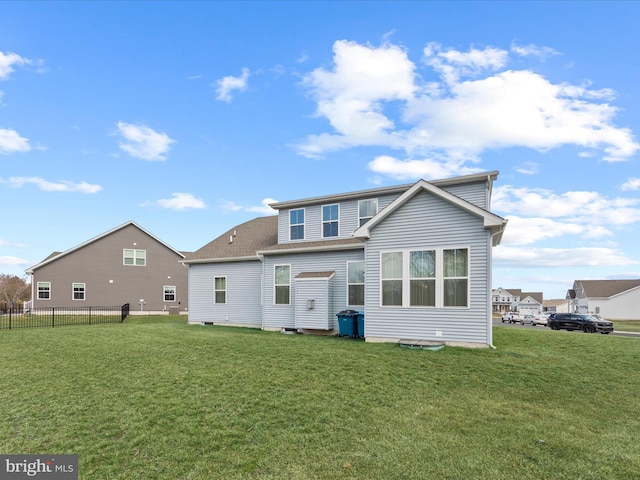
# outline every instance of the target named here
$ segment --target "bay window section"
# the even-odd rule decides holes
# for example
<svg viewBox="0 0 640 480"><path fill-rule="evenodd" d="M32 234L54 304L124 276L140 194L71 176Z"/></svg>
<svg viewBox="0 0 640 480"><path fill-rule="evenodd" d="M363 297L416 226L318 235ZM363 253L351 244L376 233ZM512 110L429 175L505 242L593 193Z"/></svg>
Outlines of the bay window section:
<svg viewBox="0 0 640 480"><path fill-rule="evenodd" d="M353 261L347 263L348 302L348 305L353 306L364 306L364 292L365 280L364 261Z"/></svg>
<svg viewBox="0 0 640 480"><path fill-rule="evenodd" d="M436 302L435 296L436 274L436 264L435 251L410 251L409 258L410 306L435 306Z"/></svg>
<svg viewBox="0 0 640 480"><path fill-rule="evenodd" d="M274 303L277 305L290 305L290 265L274 265Z"/></svg>
<svg viewBox="0 0 640 480"><path fill-rule="evenodd" d="M403 252L389 252L387 253L382 253L381 259L382 297L382 306L402 306L403 288Z"/></svg>
<svg viewBox="0 0 640 480"><path fill-rule="evenodd" d="M468 306L468 285L469 277L468 273L469 269L468 249L452 249L443 251L444 302L444 306L449 306L464 307Z"/></svg>

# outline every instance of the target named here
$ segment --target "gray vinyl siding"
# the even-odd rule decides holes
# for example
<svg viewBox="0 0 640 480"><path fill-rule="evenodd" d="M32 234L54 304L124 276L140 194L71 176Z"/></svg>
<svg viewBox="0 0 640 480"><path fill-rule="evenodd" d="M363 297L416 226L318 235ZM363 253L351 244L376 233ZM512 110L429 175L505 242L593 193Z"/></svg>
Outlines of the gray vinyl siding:
<svg viewBox="0 0 640 480"><path fill-rule="evenodd" d="M332 330L333 326L333 278L321 278L319 279L306 279L294 281L296 290L295 315L295 328L304 329ZM314 302L313 308L309 308L308 303L309 299Z"/></svg>
<svg viewBox="0 0 640 480"><path fill-rule="evenodd" d="M278 225L278 243L298 243L302 241L317 241L326 239L322 237L322 206L325 205L339 204L339 236L330 239L343 238L351 238L351 233L355 231L359 226L358 205L358 200L374 199L378 198L378 211L380 211L395 199L399 195L385 195L377 197L375 196L371 197L355 198L351 200L339 202L330 202L302 207L305 211L305 236L304 240L290 240L289 221L289 212L298 208L284 209L279 212Z"/></svg>
<svg viewBox="0 0 640 480"><path fill-rule="evenodd" d="M203 323L228 324L254 326L260 327L262 314L261 296L262 280L262 262L257 261L198 264L194 264L189 267L189 296L190 302L189 323ZM214 277L226 277L226 304L214 304Z"/></svg>
<svg viewBox="0 0 640 480"><path fill-rule="evenodd" d="M448 202L422 191L373 229L365 248L365 336L395 339L416 339L463 342L488 343L490 323L488 319L490 289L487 270L490 240L488 232L483 228L483 220ZM455 248L466 247L470 248L469 271L469 307L449 307L445 308L425 307L382 307L380 299L380 251L427 250L436 248Z"/></svg>
<svg viewBox="0 0 640 480"><path fill-rule="evenodd" d="M33 307L61 307L114 306L129 303L133 313L141 310L140 299L144 300L143 311L161 311L176 307L182 312L188 310L187 267L180 263L182 259L180 255L134 225L128 225L62 256L58 259L35 269L32 278L34 287L39 282L51 282L51 296L49 300L39 300L35 290L33 300ZM123 265L123 249L146 250L146 266ZM72 283L85 283L85 300L72 300L72 287ZM169 302L164 302L164 286L176 286L176 300Z"/></svg>
<svg viewBox="0 0 640 480"><path fill-rule="evenodd" d="M332 303L332 310L329 316L332 322L330 328L337 328L336 314L347 307L347 261L363 260L364 256L363 249L342 251L277 255L264 256L264 284L263 327L268 328L295 328L295 310L296 288L295 276L304 272L334 271L332 291L333 298ZM290 305L274 305L274 265L291 265L291 292Z"/></svg>
<svg viewBox="0 0 640 480"><path fill-rule="evenodd" d="M488 186L486 182L480 182L476 183L472 183L459 185L448 186L443 189L479 207L487 210L489 209Z"/></svg>

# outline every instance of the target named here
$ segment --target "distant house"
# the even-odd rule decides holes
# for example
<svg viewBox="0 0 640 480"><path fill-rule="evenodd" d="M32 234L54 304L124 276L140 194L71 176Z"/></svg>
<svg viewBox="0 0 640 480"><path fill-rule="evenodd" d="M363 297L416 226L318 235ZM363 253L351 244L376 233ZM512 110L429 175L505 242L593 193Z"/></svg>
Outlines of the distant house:
<svg viewBox="0 0 640 480"><path fill-rule="evenodd" d="M623 320L640 320L640 279L627 279L623 280L574 280L573 288L568 290L566 299L572 312L598 314L608 319Z"/></svg>
<svg viewBox="0 0 640 480"><path fill-rule="evenodd" d="M522 297L518 305L518 309L521 315L536 315L543 312L543 292L522 292L521 297Z"/></svg>
<svg viewBox="0 0 640 480"><path fill-rule="evenodd" d="M552 299L548 300L543 300L543 311L553 312L558 313L569 313L568 301L565 299Z"/></svg>
<svg viewBox="0 0 640 480"><path fill-rule="evenodd" d="M518 307L522 293L520 289L506 289L502 287L492 290L491 294L492 302L492 312L501 314L510 311L518 311Z"/></svg>
<svg viewBox="0 0 640 480"><path fill-rule="evenodd" d="M433 340L454 345L485 346L492 344L491 304L490 292L492 247L499 243L507 221L488 211L492 188L497 171L429 182L423 180L410 184L275 203L270 206L278 211L278 216L257 218L235 227L187 257L184 263L189 266L189 323L248 326L277 331L332 332L338 329L336 314L346 309L364 312L364 335L367 341Z"/></svg>
<svg viewBox="0 0 640 480"><path fill-rule="evenodd" d="M142 311L148 312L171 311L175 313L188 310L187 269L181 262L184 258L184 254L174 249L136 224L130 221L63 252L55 252L39 263L25 271L31 276L32 294L32 307L114 306L129 303L131 312Z"/></svg>

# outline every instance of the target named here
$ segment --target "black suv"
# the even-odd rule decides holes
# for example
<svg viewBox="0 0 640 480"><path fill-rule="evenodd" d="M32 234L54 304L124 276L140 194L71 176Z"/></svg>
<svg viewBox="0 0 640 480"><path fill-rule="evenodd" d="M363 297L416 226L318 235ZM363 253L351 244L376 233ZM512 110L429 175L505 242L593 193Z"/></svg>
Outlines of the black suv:
<svg viewBox="0 0 640 480"><path fill-rule="evenodd" d="M550 316L548 320L548 326L553 330L565 329L568 330L581 330L587 333L593 333L598 332L604 334L612 333L614 329L612 321L600 320L590 315L573 313L557 313Z"/></svg>

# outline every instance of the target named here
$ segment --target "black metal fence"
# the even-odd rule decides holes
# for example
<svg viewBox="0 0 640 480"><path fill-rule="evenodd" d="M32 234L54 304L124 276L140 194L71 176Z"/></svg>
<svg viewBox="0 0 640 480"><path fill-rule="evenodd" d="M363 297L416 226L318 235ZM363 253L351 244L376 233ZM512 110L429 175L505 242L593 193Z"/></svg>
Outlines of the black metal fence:
<svg viewBox="0 0 640 480"><path fill-rule="evenodd" d="M102 307L96 306L74 307L50 307L26 309L21 305L12 305L0 304L0 329L56 327L76 325L89 325L115 323L122 323L129 314L129 303L119 306L112 306Z"/></svg>

